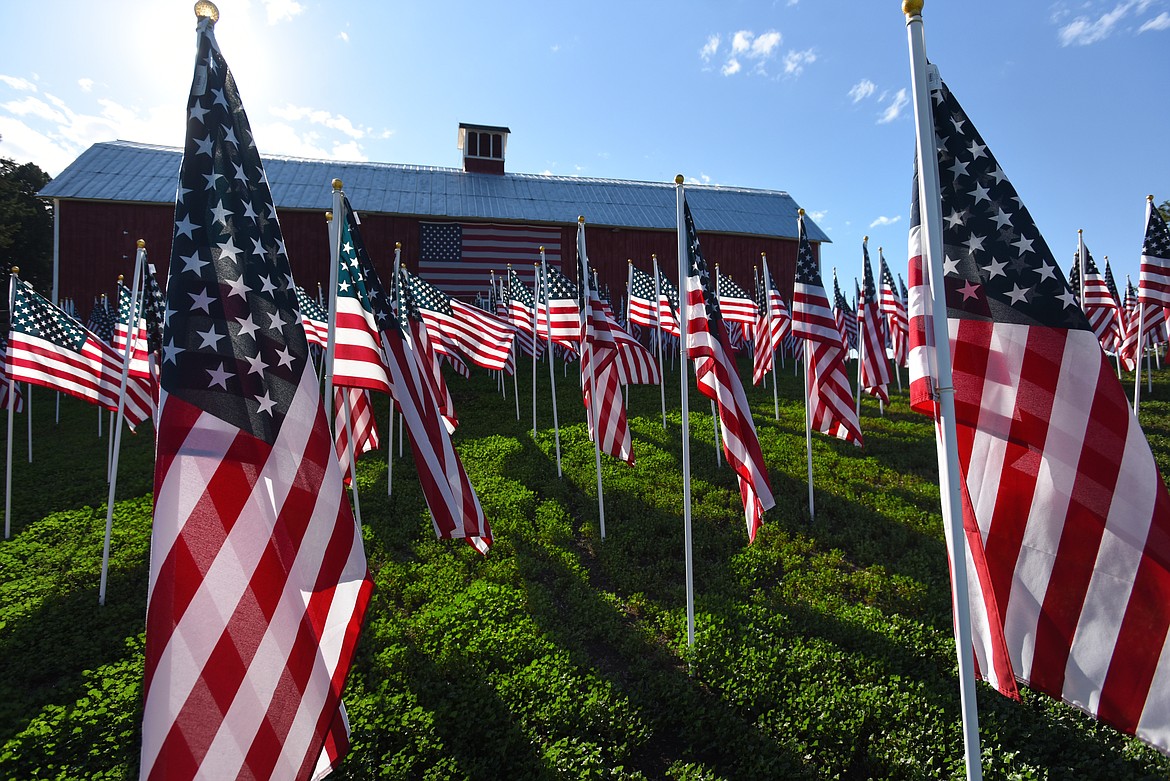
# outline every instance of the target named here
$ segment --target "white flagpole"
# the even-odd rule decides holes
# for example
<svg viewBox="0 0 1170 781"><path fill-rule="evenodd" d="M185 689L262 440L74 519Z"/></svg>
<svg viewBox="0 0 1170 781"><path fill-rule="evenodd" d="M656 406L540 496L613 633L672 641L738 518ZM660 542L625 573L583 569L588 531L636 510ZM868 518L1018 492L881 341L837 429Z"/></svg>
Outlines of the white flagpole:
<svg viewBox="0 0 1170 781"><path fill-rule="evenodd" d="M589 359L590 395L589 414L592 418L593 438L595 446L595 460L600 532L602 541L606 538L604 504L601 465L600 436L600 406L598 402L598 392L594 367L595 360ZM581 360L584 360L585 341L588 337L588 313L592 311L590 299L590 276L585 244L585 218L582 214L578 219L578 261L582 269L582 303L584 308L581 314L584 321ZM592 354L596 347L592 344L589 348Z"/></svg>
<svg viewBox="0 0 1170 781"><path fill-rule="evenodd" d="M770 300L771 288L771 279L767 264L766 253L761 252L761 262L763 266L764 300L766 309L767 339L772 351L772 358L773 366L772 371L774 403L774 414L775 420L779 421L778 392L778 378L776 364L776 355L777 351L771 341L773 330Z"/></svg>
<svg viewBox="0 0 1170 781"><path fill-rule="evenodd" d="M128 321L128 331L123 352L123 363L116 419L112 433L113 447L108 477L109 481L107 504L107 514L104 537L102 563L99 588L99 605L105 605L114 504L117 480L117 470L120 451L120 444L124 418L130 364L137 327L138 291L146 253L144 239L138 239Z"/></svg>
<svg viewBox="0 0 1170 781"><path fill-rule="evenodd" d="M690 473L689 408L689 383L686 348L687 338L687 301L688 251L684 213L685 194L682 174L675 177L676 198L679 283L679 323L681 335L679 353L680 365L682 430L683 500L687 627L688 645L693 647L695 640L695 624Z"/></svg>
<svg viewBox="0 0 1170 781"><path fill-rule="evenodd" d="M941 84L936 69L928 65L921 13L924 0L904 0L902 7L906 17L916 124L916 147L919 177L918 192L925 252L924 269L931 289L939 414L936 428L938 449L940 491L951 566L951 579L966 767L968 781L981 781L982 774L967 571L967 550L962 519L961 482L956 432L955 405L947 309L942 268L943 257L941 199L929 81Z"/></svg>
<svg viewBox="0 0 1170 781"><path fill-rule="evenodd" d="M895 355L889 358L893 372L897 380L899 394L903 389L896 353ZM892 322L890 316L881 318L889 332L891 347L894 343L894 336L893 332L897 327L896 322ZM880 245L878 249L879 257L879 271L884 262L883 248Z"/></svg>
<svg viewBox="0 0 1170 781"><path fill-rule="evenodd" d="M337 310L337 290L339 279L341 220L345 219L343 200L342 180L335 178L331 181L332 191L332 210L325 214L328 227L328 238L330 246L330 268L328 302L327 341L323 372L324 376L324 398L331 403L333 396L332 392L337 332L336 314ZM328 416L330 433L334 432L332 416Z"/></svg>
<svg viewBox="0 0 1170 781"><path fill-rule="evenodd" d="M855 314L858 327L857 349L858 353L856 414L860 425L861 415L861 400L863 391L862 384L862 367L864 360L866 343L864 329L863 313L864 299L864 291L858 296L857 307ZM867 240L868 236L864 236L863 243ZM855 277L855 288L858 283Z"/></svg>
<svg viewBox="0 0 1170 781"><path fill-rule="evenodd" d="M342 392L344 425L346 430L348 457L350 461L351 479L351 490L353 499L355 520L360 529L362 523L357 475L357 454L354 444L353 431L351 417L351 410L349 389L345 388Z"/></svg>
<svg viewBox="0 0 1170 781"><path fill-rule="evenodd" d="M539 344L539 339L537 331L536 302L534 297L532 311L532 338L533 342L532 357L532 398L533 420L533 436L536 437L537 427L537 356ZM539 264L533 263L534 296L539 289Z"/></svg>
<svg viewBox="0 0 1170 781"><path fill-rule="evenodd" d="M720 423L715 401L712 399L710 402L714 432L715 451L717 467L722 466L721 440L720 433ZM715 289L716 301L719 297L719 283L720 273L719 264L715 265Z"/></svg>
<svg viewBox="0 0 1170 781"><path fill-rule="evenodd" d="M1139 289L1136 299L1135 313L1138 319L1137 334L1137 340L1135 348L1135 379L1133 407L1135 418L1139 412L1143 351L1142 343L1144 338L1144 306L1140 299L1140 279L1139 281ZM1147 210L1147 223L1149 214Z"/></svg>
<svg viewBox="0 0 1170 781"><path fill-rule="evenodd" d="M815 520L814 490L813 481L813 464L811 426L811 385L809 368L810 358L810 352L806 343L803 353L805 368L804 386L805 390L806 453L808 492L808 502L810 517L810 521Z"/></svg>
<svg viewBox="0 0 1170 781"><path fill-rule="evenodd" d="M11 374L8 379L8 419L6 453L6 485L5 508L5 526L4 533L5 539L9 539L10 535L12 464L13 434L16 383ZM8 311L13 312L14 292L20 270L18 266L11 268L10 277L9 304Z"/></svg>
<svg viewBox="0 0 1170 781"><path fill-rule="evenodd" d="M395 407L395 400L391 394L388 415L389 419L386 445L388 470L387 483L387 496L392 495L393 470L394 456L393 458ZM396 299L392 303L396 316L401 305L398 297L400 293L400 283L399 270L401 266L401 243L396 241L394 254L393 279L391 290ZM401 415L399 415L399 457L401 457L401 448L402 426Z"/></svg>
<svg viewBox="0 0 1170 781"><path fill-rule="evenodd" d="M33 463L32 440L32 424L31 391L32 383L26 383L25 404L25 408L27 425L28 463Z"/></svg>
<svg viewBox="0 0 1170 781"><path fill-rule="evenodd" d="M656 253L652 255L655 285L654 292L655 338L660 374L660 392L662 419L664 431L667 427L665 408L665 375L663 359L662 344L664 332L662 328L661 317L660 289L659 272Z"/></svg>
<svg viewBox="0 0 1170 781"><path fill-rule="evenodd" d="M549 354L549 365L554 426L554 431L558 478L562 477L561 454L559 436L559 425L556 398L556 390L553 345L551 334L551 308L548 296L547 275L545 249L542 245L539 249L541 260L541 280L542 288L546 301L546 332Z"/></svg>

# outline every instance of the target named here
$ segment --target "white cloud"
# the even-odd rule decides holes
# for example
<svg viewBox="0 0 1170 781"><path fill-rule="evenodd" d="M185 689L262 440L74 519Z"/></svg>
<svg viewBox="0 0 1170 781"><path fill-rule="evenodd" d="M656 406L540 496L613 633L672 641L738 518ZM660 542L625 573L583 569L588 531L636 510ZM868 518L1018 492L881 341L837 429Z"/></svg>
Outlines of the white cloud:
<svg viewBox="0 0 1170 781"><path fill-rule="evenodd" d="M1112 35L1120 23L1124 19L1134 10L1140 13L1150 4L1148 0L1125 0L1095 19L1085 16L1079 16L1058 31L1058 38L1062 46L1079 45L1089 45L1105 39Z"/></svg>
<svg viewBox="0 0 1170 781"><path fill-rule="evenodd" d="M295 0L263 0L263 4L266 11L268 24L274 25L282 21L289 21L298 15L304 12L305 7Z"/></svg>
<svg viewBox="0 0 1170 781"><path fill-rule="evenodd" d="M734 58L730 58L724 65L721 70L722 75L727 76L733 75L741 70L741 66L738 60Z"/></svg>
<svg viewBox="0 0 1170 781"><path fill-rule="evenodd" d="M899 117L903 109L908 105L909 101L907 90L903 87L895 95L892 101L883 112L877 121L878 124L885 124L893 121Z"/></svg>
<svg viewBox="0 0 1170 781"><path fill-rule="evenodd" d="M721 38L719 34L711 34L704 45L700 50L700 55L704 62L709 62L719 49Z"/></svg>
<svg viewBox="0 0 1170 781"><path fill-rule="evenodd" d="M94 85L93 80L88 78L82 78L77 80L78 86L85 92L91 92Z"/></svg>
<svg viewBox="0 0 1170 781"><path fill-rule="evenodd" d="M697 184L710 185L712 181L710 175L702 174L697 178L692 176L687 179L688 183L693 184Z"/></svg>
<svg viewBox="0 0 1170 781"><path fill-rule="evenodd" d="M803 51L790 51L785 55L784 62L784 72L787 74L797 76L803 71L804 66L812 63L816 61L815 51L811 48Z"/></svg>
<svg viewBox="0 0 1170 781"><path fill-rule="evenodd" d="M1139 34L1149 31L1157 31L1170 29L1170 13L1162 12L1158 16L1143 23L1138 30Z"/></svg>
<svg viewBox="0 0 1170 781"><path fill-rule="evenodd" d="M367 131L363 128L355 127L349 119L341 115L334 115L326 111L286 104L283 108L271 108L270 112L279 118L289 121L306 121L314 125L320 125L338 131L351 138L358 139L366 137Z"/></svg>
<svg viewBox="0 0 1170 781"><path fill-rule="evenodd" d="M873 94L876 89L876 85L867 79L864 79L850 88L848 94L852 99L854 103L857 103Z"/></svg>
<svg viewBox="0 0 1170 781"><path fill-rule="evenodd" d="M742 30L736 32L732 39L732 54L745 54L750 50L753 34L751 31Z"/></svg>
<svg viewBox="0 0 1170 781"><path fill-rule="evenodd" d="M23 91L29 91L33 92L37 91L37 87L31 82L25 79L0 74L0 83L4 83L11 88Z"/></svg>
<svg viewBox="0 0 1170 781"><path fill-rule="evenodd" d="M812 211L807 211L806 213L814 222L818 222L823 219L827 216L827 210L816 210Z"/></svg>
<svg viewBox="0 0 1170 781"><path fill-rule="evenodd" d="M781 42L782 38L779 32L772 30L764 33L759 36L752 42L751 47L750 56L754 58L763 58L770 57Z"/></svg>
<svg viewBox="0 0 1170 781"><path fill-rule="evenodd" d="M900 221L901 219L901 214L891 218L884 215L879 217L869 224L869 228L882 227L892 225Z"/></svg>
<svg viewBox="0 0 1170 781"><path fill-rule="evenodd" d="M337 38L345 43L349 43L350 39L348 33L342 30L337 36Z"/></svg>

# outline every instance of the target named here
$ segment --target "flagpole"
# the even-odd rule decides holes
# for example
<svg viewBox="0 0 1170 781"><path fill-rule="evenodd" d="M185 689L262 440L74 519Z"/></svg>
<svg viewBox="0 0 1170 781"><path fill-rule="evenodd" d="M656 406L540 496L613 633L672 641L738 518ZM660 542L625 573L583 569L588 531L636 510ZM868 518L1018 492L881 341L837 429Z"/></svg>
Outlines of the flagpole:
<svg viewBox="0 0 1170 781"><path fill-rule="evenodd" d="M362 524L357 476L357 453L354 444L353 431L351 417L351 410L349 389L345 388L342 392L343 408L343 417L347 440L347 447L350 464L351 479L350 484L353 499L355 520L359 530Z"/></svg>
<svg viewBox="0 0 1170 781"><path fill-rule="evenodd" d="M107 511L99 589L99 605L104 605L105 601L112 530L113 512L117 480L117 473L124 416L130 365L137 322L138 296L138 279L140 278L146 253L144 239L138 239L133 282L128 320L128 331L123 352L123 362L115 427L112 433L113 441L113 448L109 475L109 484L107 504Z"/></svg>
<svg viewBox="0 0 1170 781"><path fill-rule="evenodd" d="M33 463L32 442L32 410L31 401L32 395L31 391L32 383L26 383L25 406L27 429L27 449L28 463Z"/></svg>
<svg viewBox="0 0 1170 781"><path fill-rule="evenodd" d="M722 466L722 460L721 445L718 413L715 401L712 399L710 402L714 433L714 447L716 458L717 467ZM716 300L718 300L719 281L720 275L719 264L715 265L715 290Z"/></svg>
<svg viewBox="0 0 1170 781"><path fill-rule="evenodd" d="M11 495L12 475L12 460L13 438L14 412L16 387L13 375L9 372L8 383L8 419L6 453L6 485L5 508L5 527L4 534L6 540L10 538ZM18 266L13 266L10 273L9 308L10 317L13 311L14 293L20 270Z"/></svg>
<svg viewBox="0 0 1170 781"><path fill-rule="evenodd" d="M805 390L806 453L808 486L808 501L810 517L810 521L815 521L815 508L814 501L812 447L811 426L811 387L809 367L812 357L806 343L803 353L805 368L804 386Z"/></svg>
<svg viewBox="0 0 1170 781"><path fill-rule="evenodd" d="M548 295L546 259L544 246L540 246L539 250L541 259L541 289L546 299L546 332L549 354L549 365L554 426L554 431L558 478L562 477L562 470L559 434L559 426L556 397L556 390L553 343L551 335L551 308Z"/></svg>
<svg viewBox="0 0 1170 781"><path fill-rule="evenodd" d="M389 497L392 493L394 437L395 400L391 394L388 415L389 419L387 438L387 455L388 473L387 493ZM399 270L401 266L401 242L395 242L393 274L393 282L391 286L391 295L396 298L391 302L396 316L400 316L400 279ZM399 457L401 457L401 440L403 423L399 413Z"/></svg>
<svg viewBox="0 0 1170 781"><path fill-rule="evenodd" d="M856 314L858 329L857 349L858 353L857 380L858 386L856 404L856 413L860 428L861 412L861 400L863 391L862 378L862 369L865 358L866 346L864 323L863 319L864 291L861 291L858 295ZM863 240L863 246L869 237L865 236ZM858 284L855 277L855 289Z"/></svg>
<svg viewBox="0 0 1170 781"><path fill-rule="evenodd" d="M660 374L660 391L662 420L665 431L667 427L665 405L665 375L662 350L663 332L661 320L661 312L659 272L656 253L651 255L653 260L655 285L654 291L655 337Z"/></svg>
<svg viewBox="0 0 1170 781"><path fill-rule="evenodd" d="M686 259L688 255L684 217L685 194L682 174L675 177L676 199L679 283L679 312L680 342L679 355L681 367L680 376L681 390L683 495L684 535L687 627L688 645L693 647L695 640L694 590L693 575L692 526L690 470L689 411L689 383L686 348L687 337L686 298L688 268Z"/></svg>
<svg viewBox="0 0 1170 781"><path fill-rule="evenodd" d="M513 328L512 351L512 358L513 372L512 370L516 420L520 421L520 409L518 389L518 365L521 357L519 341L515 333L517 329ZM504 297L504 279L500 278L498 296L504 303L506 313L510 310L510 294L511 278L510 263L507 267L508 271L509 296ZM510 314L507 319L510 321Z"/></svg>
<svg viewBox="0 0 1170 781"><path fill-rule="evenodd" d="M532 357L532 397L533 419L533 437L535 438L537 430L537 358L539 339L537 325L536 301L534 297L532 311L532 338L533 342ZM534 281L533 290L535 295L539 289L539 264L533 262Z"/></svg>
<svg viewBox="0 0 1170 781"><path fill-rule="evenodd" d="M772 363L774 406L774 414L775 420L779 421L778 390L778 379L776 363L776 349L772 340L773 328L770 296L772 285L765 252L761 252L761 263L763 267L764 299L766 310L767 340L772 352Z"/></svg>
<svg viewBox="0 0 1170 781"><path fill-rule="evenodd" d="M332 191L332 210L326 213L330 251L329 305L327 309L330 314L327 323L327 342L323 373L325 385L323 398L332 400L333 379L337 333L337 290L339 279L341 220L345 219L343 199L342 180L335 178L331 181ZM330 424L330 434L334 433ZM327 419L333 416L326 415Z"/></svg>
<svg viewBox="0 0 1170 781"><path fill-rule="evenodd" d="M589 414L592 418L593 438L595 446L595 460L600 532L602 541L606 538L604 504L601 465L600 436L600 408L598 402L598 390L596 382L595 361L596 344L588 345L591 353L589 361L590 396L589 403ZM578 219L578 261L582 269L582 298L585 329L583 334L581 360L584 361L584 351L587 345L589 320L592 310L588 262L585 250L585 238L584 233L585 217L581 214Z"/></svg>
<svg viewBox="0 0 1170 781"><path fill-rule="evenodd" d="M918 192L925 242L924 270L929 281L932 299L932 319L938 386L938 412L937 435L940 489L951 567L951 579L966 769L968 781L981 781L982 774L970 609L968 593L966 546L962 517L961 481L956 433L955 404L946 299L942 269L943 257L941 199L929 82L939 82L937 71L927 63L922 16L923 0L903 0L902 9L906 17L916 124L916 149L919 175Z"/></svg>

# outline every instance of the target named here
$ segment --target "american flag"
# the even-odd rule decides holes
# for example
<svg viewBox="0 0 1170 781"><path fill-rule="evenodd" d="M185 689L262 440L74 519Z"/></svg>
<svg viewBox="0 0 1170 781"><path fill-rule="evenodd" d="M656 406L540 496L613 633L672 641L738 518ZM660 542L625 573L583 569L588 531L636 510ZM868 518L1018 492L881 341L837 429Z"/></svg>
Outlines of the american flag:
<svg viewBox="0 0 1170 781"><path fill-rule="evenodd" d="M842 343L833 311L830 307L817 261L804 231L803 215L798 215L798 253L793 295L792 334L804 340L808 352L806 386L810 425L815 430L861 446L862 437L845 366L845 349Z"/></svg>
<svg viewBox="0 0 1170 781"><path fill-rule="evenodd" d="M651 328L658 327L658 321L654 277L653 277L630 264L631 276L629 282L628 300L629 304L629 321L634 324Z"/></svg>
<svg viewBox="0 0 1170 781"><path fill-rule="evenodd" d="M451 297L421 277L405 272L413 299L420 312L432 342L440 339L445 348L483 368L491 370L507 370L510 374L514 369L511 348L515 329L511 324L472 305Z"/></svg>
<svg viewBox="0 0 1170 781"><path fill-rule="evenodd" d="M440 539L463 538L483 554L488 553L492 540L491 531L477 496L451 440L449 431L439 413L439 401L432 371L436 361L428 341L428 330L414 301L413 288L408 282L406 269L400 269L397 287L397 312L381 306L390 300L385 295L377 296L378 316L383 328L393 395L410 437L421 488L432 516L434 530ZM376 277L372 265L366 270L368 282L374 283Z"/></svg>
<svg viewBox="0 0 1170 781"><path fill-rule="evenodd" d="M9 393L10 379L7 356L7 341L0 338L0 409L7 410L11 399L15 412L23 412L23 396L18 382L11 382L13 392L10 397Z"/></svg>
<svg viewBox="0 0 1170 781"><path fill-rule="evenodd" d="M581 336L581 315L578 303L578 295L576 287L560 270L546 263L543 268L542 283L537 293L537 331L540 338L560 344L576 352Z"/></svg>
<svg viewBox="0 0 1170 781"><path fill-rule="evenodd" d="M754 327L757 315L757 305L746 291L732 280L730 276L721 272L718 266L716 267L718 298L719 307L725 323L737 323L750 328Z"/></svg>
<svg viewBox="0 0 1170 781"><path fill-rule="evenodd" d="M132 301L132 291L119 280L116 285L118 297L118 309L113 335L113 347L122 356L126 355L127 342L130 341L130 363L129 376L153 381L149 358L146 323L145 318L141 316L142 308L140 299L134 307L134 314L131 313ZM135 324L132 337L128 337L131 331L130 324L133 320Z"/></svg>
<svg viewBox="0 0 1170 781"><path fill-rule="evenodd" d="M581 383L590 439L596 442L600 451L633 465L634 459L618 368L618 347L610 328L611 318L604 313L597 289L585 277L586 294L583 314L585 321L580 360ZM577 238L578 254L583 270L587 270L587 255L585 245L585 225L579 221Z"/></svg>
<svg viewBox="0 0 1170 781"><path fill-rule="evenodd" d="M116 317L116 313L110 308L106 294L102 293L99 299L96 299L88 321L85 327L98 338L107 343L112 342Z"/></svg>
<svg viewBox="0 0 1170 781"><path fill-rule="evenodd" d="M901 366L905 366L908 359L908 324L906 306L879 247L879 263L881 282L879 308L885 318L895 362Z"/></svg>
<svg viewBox="0 0 1170 781"><path fill-rule="evenodd" d="M335 449L344 480L347 485L351 483L353 475L353 464L350 458L349 437L351 430L353 439L353 458L358 458L361 454L380 448L380 443L369 390L362 388L350 388L335 387L333 404L334 414L334 433ZM347 429L346 420L348 413L349 425Z"/></svg>
<svg viewBox="0 0 1170 781"><path fill-rule="evenodd" d="M561 263L561 229L557 227L544 227L504 224L476 223L441 223L421 222L420 227L420 245L419 274L449 296L470 301L483 291L483 280L487 279L491 270L505 268L508 263L518 263L539 258L539 250L542 245L550 262Z"/></svg>
<svg viewBox="0 0 1170 781"><path fill-rule="evenodd" d="M1127 293L1127 326L1120 350L1120 356L1123 367L1128 371L1133 371L1142 353L1164 340L1165 308L1156 304L1141 304L1139 290L1129 283ZM1139 310L1142 314L1140 326L1141 334L1141 347L1138 346L1139 336Z"/></svg>
<svg viewBox="0 0 1170 781"><path fill-rule="evenodd" d="M847 355L848 349L857 349L858 327L858 320L856 314L840 291L836 271L834 267L833 276L834 305L833 307L834 317L842 343Z"/></svg>
<svg viewBox="0 0 1170 781"><path fill-rule="evenodd" d="M1146 227L1141 254L1138 296L1140 303L1149 305L1170 306L1170 230L1158 209L1154 207L1152 196L1147 199Z"/></svg>
<svg viewBox="0 0 1170 781"><path fill-rule="evenodd" d="M66 393L113 411L118 408L124 359L122 355L56 306L36 293L28 283L13 276L12 307L6 360L9 374L16 381L28 382ZM151 382L129 376L125 396L125 417L132 429L151 416L152 405Z"/></svg>
<svg viewBox="0 0 1170 781"><path fill-rule="evenodd" d="M535 320L535 301L532 291L519 277L516 271L509 266L508 271L508 282L505 288L507 296L507 319L515 328L516 343L524 353L530 356L534 354L539 358L543 353L543 342L534 338Z"/></svg>
<svg viewBox="0 0 1170 781"><path fill-rule="evenodd" d="M348 729L341 696L372 587L360 534L350 511L295 298L290 269L266 177L233 79L214 39L211 20L202 17L198 26L198 51L188 107L187 138L179 176L164 337L147 616L141 778L311 778L326 774L348 749Z"/></svg>
<svg viewBox="0 0 1170 781"><path fill-rule="evenodd" d="M346 197L342 195L340 220L338 226L337 290L332 306L335 314L335 341L332 367L325 367L332 375L334 386L357 387L388 394L390 390L390 383L386 370L386 360L378 323L375 316L375 302L381 291L370 289L363 269L372 265L357 226L358 218Z"/></svg>
<svg viewBox="0 0 1170 781"><path fill-rule="evenodd" d="M1080 253L1078 249L1074 254L1074 260L1068 278L1069 287L1078 303L1080 303L1081 291L1081 266Z"/></svg>
<svg viewBox="0 0 1170 781"><path fill-rule="evenodd" d="M658 299L659 307L658 316L661 330L667 334L676 338L681 338L681 330L678 317L679 309L679 297L677 289L669 279L660 273L655 258L655 271L658 284L659 295Z"/></svg>
<svg viewBox="0 0 1170 781"><path fill-rule="evenodd" d="M753 541L764 512L775 505L766 468L750 411L727 338L726 328L709 271L701 252L692 216L684 195L679 230L685 232L686 253L685 306L687 356L695 361L696 383L701 393L716 402L723 435L723 452L738 476L749 539Z"/></svg>
<svg viewBox="0 0 1170 781"><path fill-rule="evenodd" d="M157 356L161 351L163 339L162 335L165 318L165 300L158 282L154 265L150 263L146 263L144 271L143 294L143 313L147 336L148 350Z"/></svg>
<svg viewBox="0 0 1170 781"><path fill-rule="evenodd" d="M941 191L943 263L953 378L965 534L976 661L983 677L1003 693L1018 697L1016 680L1070 703L1095 717L1167 751L1170 747L1170 657L1165 653L1170 616L1170 497L1123 391L1047 245L993 155L944 84L933 100ZM910 235L911 402L917 411L936 414L930 301L915 183Z"/></svg>
<svg viewBox="0 0 1170 781"><path fill-rule="evenodd" d="M1113 350L1121 333L1120 326L1119 308L1089 251L1082 243L1085 261L1084 266L1085 271L1083 281L1084 296L1082 302L1082 308L1103 349Z"/></svg>
<svg viewBox="0 0 1170 781"><path fill-rule="evenodd" d="M327 348L328 328L328 315L324 308L315 300L309 297L300 285L294 287L302 325L305 329L306 337L310 345L316 345L321 348Z"/></svg>
<svg viewBox="0 0 1170 781"><path fill-rule="evenodd" d="M884 345L883 326L879 310L875 285L866 242L863 242L863 285L858 305L859 335L862 345L861 385L863 390L887 403L889 399L886 387L892 379Z"/></svg>
<svg viewBox="0 0 1170 781"><path fill-rule="evenodd" d="M763 284L760 292L759 313L754 333L756 355L753 367L753 383L760 384L763 380L763 373L774 368L774 356L777 351L783 349L784 340L791 332L791 317L780 292L769 272L766 260L763 261ZM762 351L765 357L759 357Z"/></svg>

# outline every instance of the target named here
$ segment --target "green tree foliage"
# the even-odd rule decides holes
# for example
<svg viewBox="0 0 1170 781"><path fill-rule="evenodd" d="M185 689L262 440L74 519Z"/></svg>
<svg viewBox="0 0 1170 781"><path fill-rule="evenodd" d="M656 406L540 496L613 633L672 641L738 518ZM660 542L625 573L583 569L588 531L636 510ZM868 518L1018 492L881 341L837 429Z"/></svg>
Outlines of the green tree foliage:
<svg viewBox="0 0 1170 781"><path fill-rule="evenodd" d="M53 235L53 218L51 206L35 195L52 179L49 175L33 163L18 164L9 158L0 158L0 272L5 292L8 288L8 274L13 265L21 268L21 277L31 282L38 290L47 293L51 284Z"/></svg>
<svg viewBox="0 0 1170 781"><path fill-rule="evenodd" d="M1170 200L1165 200L1157 207L1164 219L1170 221Z"/></svg>

